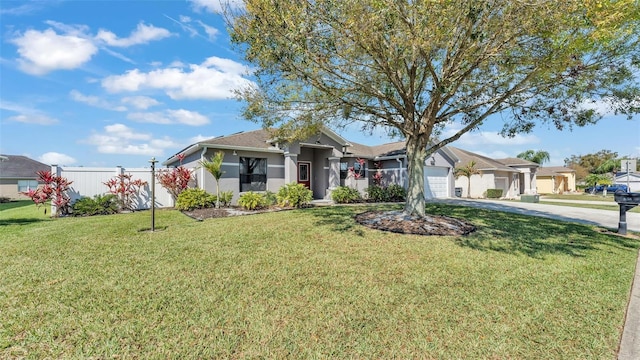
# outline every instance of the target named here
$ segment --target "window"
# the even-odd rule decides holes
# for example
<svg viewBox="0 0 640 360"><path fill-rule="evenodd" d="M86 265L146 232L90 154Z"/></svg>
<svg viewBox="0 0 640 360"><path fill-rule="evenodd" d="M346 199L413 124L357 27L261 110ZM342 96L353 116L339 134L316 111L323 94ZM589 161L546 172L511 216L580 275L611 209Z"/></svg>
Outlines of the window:
<svg viewBox="0 0 640 360"><path fill-rule="evenodd" d="M346 162L341 162L340 165L340 179L346 179L348 176L348 163Z"/></svg>
<svg viewBox="0 0 640 360"><path fill-rule="evenodd" d="M240 192L253 191L266 191L267 169L267 160L264 158L256 158L240 157Z"/></svg>
<svg viewBox="0 0 640 360"><path fill-rule="evenodd" d="M38 181L34 180L18 180L18 191L21 192L27 192L30 190L36 190L38 186Z"/></svg>
<svg viewBox="0 0 640 360"><path fill-rule="evenodd" d="M347 162L340 162L340 179L346 179L349 175L349 169L351 168L354 177L359 178L364 178L366 170L365 166L360 164L357 160L350 164Z"/></svg>

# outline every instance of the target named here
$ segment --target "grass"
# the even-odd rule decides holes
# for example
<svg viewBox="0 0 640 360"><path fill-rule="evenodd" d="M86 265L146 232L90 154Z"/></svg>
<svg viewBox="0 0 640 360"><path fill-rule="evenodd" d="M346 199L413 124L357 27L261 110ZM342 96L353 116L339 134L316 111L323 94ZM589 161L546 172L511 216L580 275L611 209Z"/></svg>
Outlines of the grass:
<svg viewBox="0 0 640 360"><path fill-rule="evenodd" d="M613 193L609 193L606 197L601 194L602 193L593 195L584 193L582 194L545 194L540 197L551 199L572 200L591 201L614 202Z"/></svg>
<svg viewBox="0 0 640 360"><path fill-rule="evenodd" d="M26 223L13 213L24 207L0 211L0 358L421 358L614 359L640 241L599 232L590 226L462 207L429 204L428 212L465 218L480 227L475 234L465 237L425 237L378 232L354 224L353 215L372 207L325 207L195 222L176 211L164 210L156 212L156 233L147 232L151 215L147 212L85 218L44 219Z"/></svg>

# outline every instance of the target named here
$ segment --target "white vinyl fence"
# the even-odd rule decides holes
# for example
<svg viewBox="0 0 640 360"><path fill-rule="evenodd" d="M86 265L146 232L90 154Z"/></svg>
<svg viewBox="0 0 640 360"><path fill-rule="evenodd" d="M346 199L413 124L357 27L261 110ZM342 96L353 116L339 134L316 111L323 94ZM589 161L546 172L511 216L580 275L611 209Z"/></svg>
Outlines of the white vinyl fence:
<svg viewBox="0 0 640 360"><path fill-rule="evenodd" d="M151 168L130 168L126 169L122 167L108 168L76 167L61 167L53 165L51 170L52 174L63 177L72 182L68 194L71 199L71 203L82 197L88 197L92 198L96 195L103 195L109 193L109 189L104 183L113 178L121 174L132 174L132 180L140 179L148 183L141 188L139 193L134 199L133 205L139 210L151 208L151 188L152 180L155 181L155 206L159 208L164 207L170 207L174 206L174 202L168 191L160 185L156 179L152 179Z"/></svg>

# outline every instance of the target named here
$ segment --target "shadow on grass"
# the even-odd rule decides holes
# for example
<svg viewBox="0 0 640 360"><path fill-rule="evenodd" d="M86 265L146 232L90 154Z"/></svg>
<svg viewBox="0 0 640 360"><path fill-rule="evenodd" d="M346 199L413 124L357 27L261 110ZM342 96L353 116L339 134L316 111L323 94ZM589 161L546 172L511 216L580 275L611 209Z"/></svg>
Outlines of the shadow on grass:
<svg viewBox="0 0 640 360"><path fill-rule="evenodd" d="M12 201L5 203L0 203L0 211L12 209L32 205L34 204L32 200L20 200L18 201Z"/></svg>
<svg viewBox="0 0 640 360"><path fill-rule="evenodd" d="M366 211L379 210L396 210L401 208L401 205L355 204L354 205L332 206L325 206L313 208L310 212L317 218L316 225L327 226L338 232L353 232L358 236L363 236L363 228L354 219L355 215Z"/></svg>
<svg viewBox="0 0 640 360"><path fill-rule="evenodd" d="M427 215L443 215L466 220L477 226L479 230L469 235L452 238L455 244L481 251L494 251L512 254L521 254L534 258L543 258L548 255L565 255L575 257L584 257L588 252L605 246L632 250L640 247L640 240L618 236L614 234L601 232L589 225L532 216L460 206L441 204L428 204L426 208ZM310 212L316 219L316 225L327 226L337 232L348 232L360 236L364 236L363 228L353 220L356 214L372 210L394 210L401 209L401 205L361 205L357 206L333 206L313 208Z"/></svg>
<svg viewBox="0 0 640 360"><path fill-rule="evenodd" d="M0 219L0 226L19 225L27 225L35 223L44 221L48 221L47 219L33 218L16 218L12 219Z"/></svg>
<svg viewBox="0 0 640 360"><path fill-rule="evenodd" d="M454 240L457 245L483 251L494 251L517 254L522 254L536 258L542 258L547 255L560 254L577 257L583 257L587 252L604 246L634 250L640 246L640 241L615 235L600 232L588 225L561 221L551 219L476 208L438 204L428 204L427 213L466 219L478 226L478 231L465 237L459 237Z"/></svg>

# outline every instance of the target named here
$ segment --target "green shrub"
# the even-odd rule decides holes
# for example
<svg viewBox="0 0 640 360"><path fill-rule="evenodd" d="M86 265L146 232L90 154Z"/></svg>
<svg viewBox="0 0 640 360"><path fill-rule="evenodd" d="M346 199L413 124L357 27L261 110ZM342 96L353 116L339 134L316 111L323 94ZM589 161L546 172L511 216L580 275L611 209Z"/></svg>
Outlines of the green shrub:
<svg viewBox="0 0 640 360"><path fill-rule="evenodd" d="M260 193L250 191L244 193L239 197L238 201L238 205L248 210L253 210L267 206L267 201L264 195Z"/></svg>
<svg viewBox="0 0 640 360"><path fill-rule="evenodd" d="M367 198L369 201L378 202L386 202L390 200L390 195L388 190L387 189L377 185L373 185L375 186L370 186L364 190L367 194Z"/></svg>
<svg viewBox="0 0 640 360"><path fill-rule="evenodd" d="M219 200L220 206L225 207L231 206L230 205L233 198L233 191L229 190L230 191L224 191L220 192L220 196Z"/></svg>
<svg viewBox="0 0 640 360"><path fill-rule="evenodd" d="M389 201L400 202L402 202L406 200L406 189L400 185L396 184L392 184L387 187L387 191L389 195Z"/></svg>
<svg viewBox="0 0 640 360"><path fill-rule="evenodd" d="M345 186L340 186L331 191L331 196L333 201L337 203L353 203L362 201L361 195L356 189Z"/></svg>
<svg viewBox="0 0 640 360"><path fill-rule="evenodd" d="M11 201L12 200L8 197L3 197L5 196L1 197L0 198L0 203L7 203Z"/></svg>
<svg viewBox="0 0 640 360"><path fill-rule="evenodd" d="M277 201L280 206L289 206L299 208L310 203L313 199L313 195L312 191L302 184L296 183L291 183L283 186L279 189L277 196Z"/></svg>
<svg viewBox="0 0 640 360"><path fill-rule="evenodd" d="M271 191L266 191L264 194L264 195L266 202L266 206L272 206L276 204L277 204L277 194Z"/></svg>
<svg viewBox="0 0 640 360"><path fill-rule="evenodd" d="M487 198L497 199L501 197L502 197L503 191L502 189L487 189L486 194Z"/></svg>
<svg viewBox="0 0 640 360"><path fill-rule="evenodd" d="M84 216L105 215L118 213L119 207L117 196L113 194L109 194L105 195L97 195L93 198L83 197L77 200L72 206L72 212L73 216Z"/></svg>
<svg viewBox="0 0 640 360"><path fill-rule="evenodd" d="M215 196L206 192L205 190L197 188L187 188L179 194L175 204L176 209L186 211L196 209L211 207L215 205L216 200Z"/></svg>

